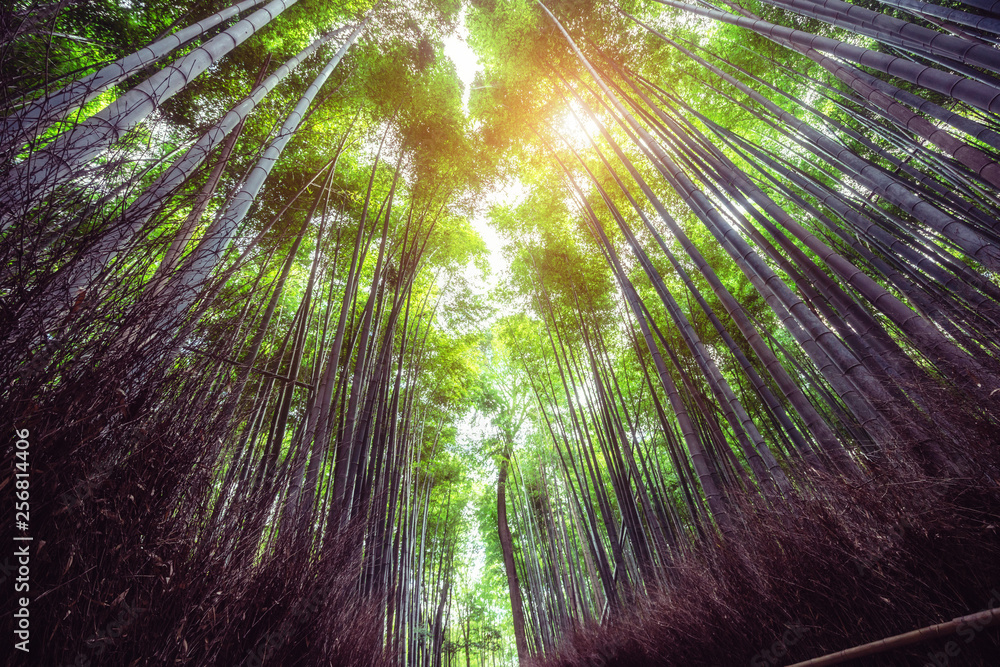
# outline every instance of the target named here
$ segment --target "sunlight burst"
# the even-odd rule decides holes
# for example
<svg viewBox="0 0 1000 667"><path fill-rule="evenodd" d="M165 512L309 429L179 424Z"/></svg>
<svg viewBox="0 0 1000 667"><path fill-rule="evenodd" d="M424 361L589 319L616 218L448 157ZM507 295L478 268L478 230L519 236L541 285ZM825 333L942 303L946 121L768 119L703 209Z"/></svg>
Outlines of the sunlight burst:
<svg viewBox="0 0 1000 667"><path fill-rule="evenodd" d="M576 100L570 102L565 112L556 127L557 131L574 150L582 150L590 147L591 139L598 140L600 136L599 127Z"/></svg>

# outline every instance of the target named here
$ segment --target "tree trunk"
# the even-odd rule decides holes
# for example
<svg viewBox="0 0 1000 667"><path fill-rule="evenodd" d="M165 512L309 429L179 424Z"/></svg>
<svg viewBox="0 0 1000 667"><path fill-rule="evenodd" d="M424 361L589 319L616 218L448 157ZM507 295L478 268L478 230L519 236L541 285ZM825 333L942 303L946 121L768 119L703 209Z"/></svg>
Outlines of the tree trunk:
<svg viewBox="0 0 1000 667"><path fill-rule="evenodd" d="M506 487L507 483L509 461L512 454L512 443L507 443L501 456L497 486L497 502L498 532L503 558L511 604L512 617L519 664L524 665L530 656L526 635L524 611L519 581L513 554L513 543L507 517Z"/></svg>

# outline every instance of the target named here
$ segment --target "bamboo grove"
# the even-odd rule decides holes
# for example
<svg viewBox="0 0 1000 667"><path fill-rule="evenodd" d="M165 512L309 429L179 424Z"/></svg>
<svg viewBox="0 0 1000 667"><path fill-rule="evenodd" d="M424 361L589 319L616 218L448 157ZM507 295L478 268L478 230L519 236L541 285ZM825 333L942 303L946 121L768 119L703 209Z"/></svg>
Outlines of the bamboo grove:
<svg viewBox="0 0 1000 667"><path fill-rule="evenodd" d="M31 432L34 658L49 664L296 664L757 664L774 639L802 627L801 660L977 611L1000 584L996 430L1000 407L1000 10L990 2L762 0L731 2L522 0L335 2L309 0L17 3L3 13L0 220L4 427ZM509 264L485 298L473 285L489 254L472 221L487 211ZM481 63L474 80L463 86L443 44L461 26ZM994 630L961 648L972 662L1000 655ZM927 648L892 654L893 664L926 663ZM516 180L523 195L498 204L494 192Z"/></svg>
<svg viewBox="0 0 1000 667"><path fill-rule="evenodd" d="M93 532L93 542L58 541L39 580L79 582L59 606L73 611L49 630L72 640L39 648L49 665L108 652L114 661L149 659L260 665L282 655L308 661L381 663L391 654L411 661L440 648L440 627L429 642L417 633L427 619L442 624L431 590L448 590L447 554L454 551L455 531L428 510L436 484L430 461L451 430L448 377L427 359L441 357L457 343L439 322L476 240L448 197L456 182L436 173L462 167L437 156L418 132L436 119L403 106L405 89L378 98L367 94L381 76L397 76L374 51L389 44L414 88L435 75L411 8L315 7L286 18L293 2L248 2L213 13L199 5L173 16L167 6L150 6L168 26L152 44L120 59L72 72L59 89L34 97L28 72L21 97L9 87L3 147L10 160L4 193L6 348L19 354L5 355L5 388L16 420L34 419L39 465L49 473L35 484L51 493L40 514L60 530ZM167 106L230 50L249 41L256 50L234 65L254 76L225 109L232 90L208 100L197 90L182 103L221 111L213 120ZM127 647L93 640L91 600L109 595L156 616ZM5 47L9 58L30 57L32 21L46 20L45 7L24 10ZM317 644L304 628L343 628ZM101 556L110 535L120 542L119 561ZM253 36L283 18L279 33L253 43ZM72 566L81 559L104 564L97 575ZM425 94L447 108L450 89ZM130 510L115 506L113 498L139 498ZM218 616L220 598L241 612ZM357 41L368 31L376 32L362 54ZM180 633L165 643L159 624Z"/></svg>
<svg viewBox="0 0 1000 667"><path fill-rule="evenodd" d="M573 111L569 127L540 123L533 128L549 161L543 179L560 184L558 196L536 195L516 210L503 212L512 235L539 240L522 248L524 303L537 315L535 341L510 356L529 375L543 434L555 450L520 483L523 499L515 516L525 546L516 576L528 595L518 653L559 654L556 664L659 662L663 651L681 654L657 620L633 616L617 628L649 624L617 642L613 631L578 636L577 647L559 649L564 632L606 620L638 597L666 594L674 618L685 615L670 590L694 585L674 569L696 545L717 539L750 543L762 510L792 522L799 493L841 501L826 475L861 484L897 465L915 466L907 475L935 478L982 475L967 445L991 448L990 437L974 429L996 420L996 204L994 120L996 34L948 27L949 33L845 3L768 3L756 11L797 15L846 31L835 38L783 27L743 7L661 3L687 14L736 26L781 49L777 58L730 46L723 52L662 28L663 16L643 20L625 6L594 5L590 15L538 2L537 22L565 54L548 68L553 92ZM629 52L625 42L647 41L689 64L682 73L752 121L750 133L728 127L677 92L679 84ZM607 267L615 296L609 304L580 286L595 280L578 267L592 261ZM743 652L723 647L695 654L724 662ZM552 207L571 220L560 233L545 224ZM783 87L756 74L777 67L790 82ZM967 28L979 18L951 9ZM692 630L704 645L713 641L703 627ZM678 628L674 641L698 643ZM668 664L689 664L678 655Z"/></svg>

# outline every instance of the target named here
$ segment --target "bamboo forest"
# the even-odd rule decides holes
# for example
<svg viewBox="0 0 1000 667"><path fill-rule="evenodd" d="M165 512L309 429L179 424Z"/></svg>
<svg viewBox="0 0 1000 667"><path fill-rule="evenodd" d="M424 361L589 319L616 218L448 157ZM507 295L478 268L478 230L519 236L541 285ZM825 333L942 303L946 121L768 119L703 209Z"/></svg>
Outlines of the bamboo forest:
<svg viewBox="0 0 1000 667"><path fill-rule="evenodd" d="M3 665L288 667L981 666L1000 665L1000 0L8 0L0 10L0 357Z"/></svg>

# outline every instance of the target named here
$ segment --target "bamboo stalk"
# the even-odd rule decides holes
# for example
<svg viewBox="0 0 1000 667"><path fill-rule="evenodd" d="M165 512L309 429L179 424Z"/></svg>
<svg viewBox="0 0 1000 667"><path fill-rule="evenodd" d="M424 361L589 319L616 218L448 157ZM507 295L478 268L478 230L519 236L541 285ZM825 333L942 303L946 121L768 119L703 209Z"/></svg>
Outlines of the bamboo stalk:
<svg viewBox="0 0 1000 667"><path fill-rule="evenodd" d="M966 625L983 628L1000 623L1000 608L992 608L987 610L964 616L942 623L886 638L816 658L793 664L788 667L816 667L840 664L849 660L882 653L886 651L928 641L943 636L953 634Z"/></svg>

